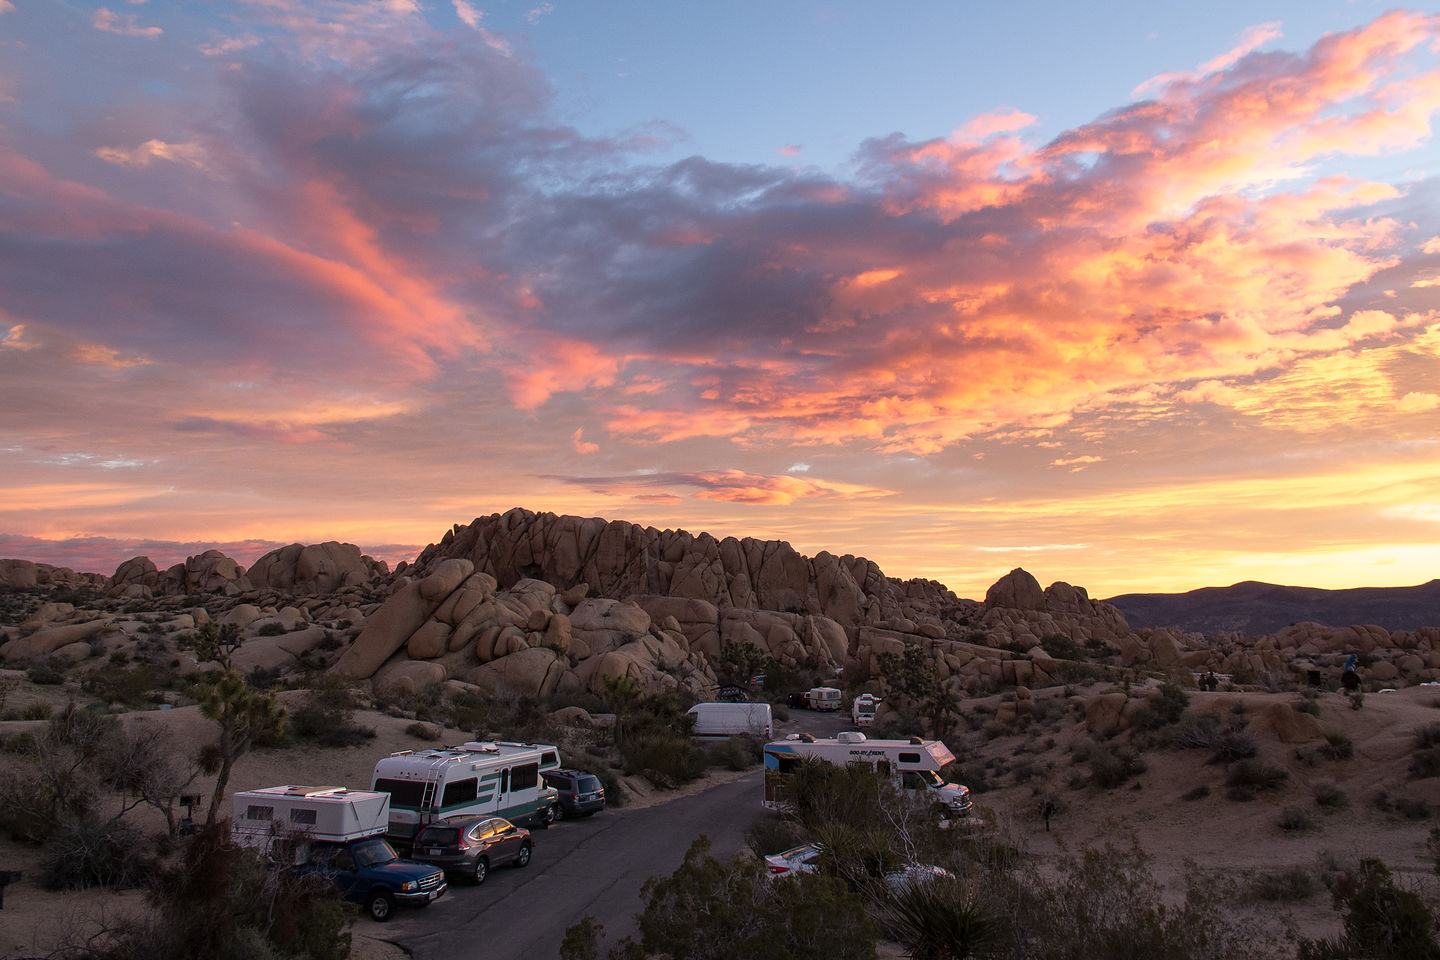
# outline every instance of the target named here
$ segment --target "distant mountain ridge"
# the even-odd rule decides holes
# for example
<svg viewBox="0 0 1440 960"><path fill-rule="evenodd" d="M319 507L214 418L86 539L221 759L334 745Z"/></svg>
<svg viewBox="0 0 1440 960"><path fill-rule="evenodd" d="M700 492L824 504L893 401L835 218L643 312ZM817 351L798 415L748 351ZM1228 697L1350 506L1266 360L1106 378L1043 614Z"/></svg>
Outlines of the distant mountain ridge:
<svg viewBox="0 0 1440 960"><path fill-rule="evenodd" d="M1206 587L1179 594L1125 594L1104 601L1119 609L1133 629L1152 627L1177 627L1186 631L1212 635L1229 631L1249 636L1273 633L1293 623L1309 621L1337 627L1369 623L1393 631L1440 625L1440 578L1418 586L1353 588L1333 590L1245 581L1226 587Z"/></svg>

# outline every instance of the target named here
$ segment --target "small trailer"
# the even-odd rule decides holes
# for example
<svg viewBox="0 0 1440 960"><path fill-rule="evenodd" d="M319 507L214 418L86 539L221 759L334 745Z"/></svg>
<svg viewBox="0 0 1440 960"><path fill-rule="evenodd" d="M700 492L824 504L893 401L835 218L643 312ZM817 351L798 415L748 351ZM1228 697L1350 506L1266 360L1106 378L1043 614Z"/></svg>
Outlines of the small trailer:
<svg viewBox="0 0 1440 960"><path fill-rule="evenodd" d="M836 711L840 710L842 695L838 688L823 686L812 688L804 694L805 705L810 709L818 711Z"/></svg>
<svg viewBox="0 0 1440 960"><path fill-rule="evenodd" d="M341 842L385 834L388 826L391 797L387 794L352 790L342 787L284 785L237 792L233 796L232 839L240 846L259 847L268 852L278 837L302 836L306 839Z"/></svg>
<svg viewBox="0 0 1440 960"><path fill-rule="evenodd" d="M497 741L487 741L429 750L397 752L376 762L371 788L390 797L388 837L411 842L422 826L448 817L471 814L493 814L523 825L553 823L558 794L542 780L542 773L561 768L558 750L554 745Z"/></svg>
<svg viewBox="0 0 1440 960"><path fill-rule="evenodd" d="M916 795L925 797L944 818L968 816L972 810L969 787L946 781L944 774L953 768L955 758L943 742L913 737L907 740L868 739L859 731L843 731L834 738L818 738L805 734L793 734L786 739L765 744L762 751L765 774L765 807L773 809L789 809L791 801L789 793L791 779L806 759L820 760L841 766L861 763L897 780L902 788L916 791Z"/></svg>

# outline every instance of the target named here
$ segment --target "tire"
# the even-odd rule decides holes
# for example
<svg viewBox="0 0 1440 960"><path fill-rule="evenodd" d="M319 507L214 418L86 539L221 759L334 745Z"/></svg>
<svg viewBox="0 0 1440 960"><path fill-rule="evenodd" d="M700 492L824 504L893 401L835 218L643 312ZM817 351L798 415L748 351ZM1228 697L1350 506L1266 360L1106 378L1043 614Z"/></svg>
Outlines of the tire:
<svg viewBox="0 0 1440 960"><path fill-rule="evenodd" d="M522 868L528 865L531 859L532 853L532 845L528 842L524 842L521 847L513 864L518 868Z"/></svg>
<svg viewBox="0 0 1440 960"><path fill-rule="evenodd" d="M470 876L471 882L475 885L480 885L484 883L488 875L489 869L489 862L487 857L481 856L476 859L472 868Z"/></svg>
<svg viewBox="0 0 1440 960"><path fill-rule="evenodd" d="M372 892L366 899L364 903L365 912L374 922L385 922L389 920L395 911L395 900L389 892L381 890Z"/></svg>
<svg viewBox="0 0 1440 960"><path fill-rule="evenodd" d="M540 821L543 826L548 827L563 817L558 803L555 803L548 806L541 816Z"/></svg>
<svg viewBox="0 0 1440 960"><path fill-rule="evenodd" d="M552 816L554 821L562 820L566 818L566 813L564 807L557 803L552 808Z"/></svg>

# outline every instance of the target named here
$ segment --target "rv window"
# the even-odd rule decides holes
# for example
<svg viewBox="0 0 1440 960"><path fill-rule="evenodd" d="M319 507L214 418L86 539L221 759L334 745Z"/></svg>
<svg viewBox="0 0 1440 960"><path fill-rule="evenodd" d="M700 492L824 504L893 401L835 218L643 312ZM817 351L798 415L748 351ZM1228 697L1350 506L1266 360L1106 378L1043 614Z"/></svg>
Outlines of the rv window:
<svg viewBox="0 0 1440 960"><path fill-rule="evenodd" d="M247 806L246 819L261 821L269 821L273 819L273 807L269 806L263 806L252 805Z"/></svg>
<svg viewBox="0 0 1440 960"><path fill-rule="evenodd" d="M507 768L501 771L499 787L499 793L504 793L508 791L509 785L510 770Z"/></svg>
<svg viewBox="0 0 1440 960"><path fill-rule="evenodd" d="M921 788L924 784L920 776L913 772L907 771L902 773L902 783L905 788L910 789Z"/></svg>
<svg viewBox="0 0 1440 960"><path fill-rule="evenodd" d="M537 763L514 767L511 774L510 790L515 791L536 788L539 780Z"/></svg>
<svg viewBox="0 0 1440 960"><path fill-rule="evenodd" d="M456 781L446 785L442 796L442 806L446 806L474 801L477 796L477 781L474 777L464 780Z"/></svg>
<svg viewBox="0 0 1440 960"><path fill-rule="evenodd" d="M558 764L558 757L556 753L552 751L548 751L542 754L541 765L546 767L553 766Z"/></svg>
<svg viewBox="0 0 1440 960"><path fill-rule="evenodd" d="M920 754L915 752L907 752L898 754L899 763L918 764L920 761Z"/></svg>
<svg viewBox="0 0 1440 960"><path fill-rule="evenodd" d="M875 768L880 775L885 776L889 776L891 772L891 765L888 760L882 759L877 762Z"/></svg>
<svg viewBox="0 0 1440 960"><path fill-rule="evenodd" d="M424 801L424 788L425 784L421 781L401 780L382 778L375 780L374 790L378 792L385 792L391 795L393 806L400 807L417 808L422 806Z"/></svg>
<svg viewBox="0 0 1440 960"><path fill-rule="evenodd" d="M799 758L792 756L777 756L777 769L782 773L787 774L791 774L795 773L800 764Z"/></svg>
<svg viewBox="0 0 1440 960"><path fill-rule="evenodd" d="M316 811L313 809L292 809L290 812L290 821L295 824L302 825L316 825Z"/></svg>

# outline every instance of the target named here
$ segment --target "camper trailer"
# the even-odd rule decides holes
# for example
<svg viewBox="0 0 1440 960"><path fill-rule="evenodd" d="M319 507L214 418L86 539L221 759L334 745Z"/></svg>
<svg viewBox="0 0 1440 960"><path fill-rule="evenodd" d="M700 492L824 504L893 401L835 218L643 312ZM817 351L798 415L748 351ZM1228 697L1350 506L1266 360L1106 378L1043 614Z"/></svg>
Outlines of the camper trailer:
<svg viewBox="0 0 1440 960"><path fill-rule="evenodd" d="M499 741L495 742L471 742L439 749L397 752L376 762L371 789L390 795L388 835L399 840L412 841L422 825L455 815L494 814L520 824L548 824L554 820L557 792L545 784L541 773L561 767L557 747L550 745Z"/></svg>
<svg viewBox="0 0 1440 960"><path fill-rule="evenodd" d="M852 703L852 720L857 727L871 726L875 722L877 707L880 699L871 694L859 694Z"/></svg>
<svg viewBox="0 0 1440 960"><path fill-rule="evenodd" d="M838 688L823 686L812 688L805 693L803 698L806 707L818 711L836 711L840 710L842 695Z"/></svg>
<svg viewBox="0 0 1440 960"><path fill-rule="evenodd" d="M259 847L269 853L276 838L297 836L331 842L341 842L384 834L388 826L390 798L388 794L349 790L343 787L320 787L287 785L236 792L233 796L232 838L240 846Z"/></svg>
<svg viewBox="0 0 1440 960"><path fill-rule="evenodd" d="M794 734L784 740L767 743L763 749L765 776L765 806L774 809L787 809L791 800L788 794L791 778L805 759L809 758L839 765L862 763L897 779L903 788L914 790L947 818L966 816L972 811L968 787L947 782L944 775L954 763L954 756L942 742L914 737L907 740L868 739L859 731L845 731L832 738L817 738L804 734Z"/></svg>

